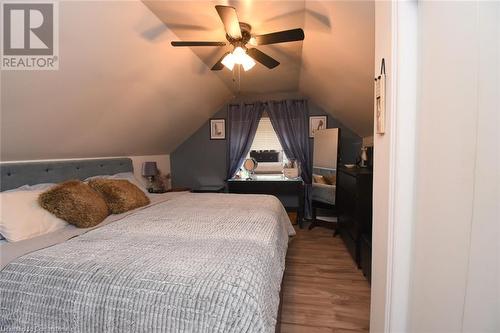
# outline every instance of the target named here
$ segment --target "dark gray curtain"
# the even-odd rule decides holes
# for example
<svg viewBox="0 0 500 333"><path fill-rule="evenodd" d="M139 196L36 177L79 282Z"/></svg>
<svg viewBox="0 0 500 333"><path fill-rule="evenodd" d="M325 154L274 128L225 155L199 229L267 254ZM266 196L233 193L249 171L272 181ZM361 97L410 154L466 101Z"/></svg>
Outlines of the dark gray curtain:
<svg viewBox="0 0 500 333"><path fill-rule="evenodd" d="M270 101L266 103L267 109L271 122L281 144L287 157L295 159L300 162L302 170L301 176L305 184L305 216L311 217L312 179L312 165L310 157L310 149L308 135L308 117L309 113L308 108L308 104L306 100L284 100L282 101Z"/></svg>
<svg viewBox="0 0 500 333"><path fill-rule="evenodd" d="M259 102L246 104L232 104L228 105L229 142L228 143L228 170L227 175L228 179L232 178L238 170L249 151L257 130L258 124L263 112L264 105Z"/></svg>

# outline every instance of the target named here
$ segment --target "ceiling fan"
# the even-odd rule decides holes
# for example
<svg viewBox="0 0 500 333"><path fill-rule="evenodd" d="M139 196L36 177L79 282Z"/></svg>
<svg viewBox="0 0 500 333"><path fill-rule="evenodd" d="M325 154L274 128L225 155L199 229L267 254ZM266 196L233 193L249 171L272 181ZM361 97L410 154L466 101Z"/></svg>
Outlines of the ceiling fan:
<svg viewBox="0 0 500 333"><path fill-rule="evenodd" d="M264 45L282 43L296 41L300 41L304 39L304 32L301 28L282 31L261 35L252 35L250 23L239 22L235 8L230 6L217 5L215 7L224 25L227 40L234 48L233 52L226 52L211 69L215 71L222 70L224 66L231 70L233 69L235 64L240 64L246 72L254 66L256 61L270 69L274 68L280 64L279 62L256 48L247 48L246 44L255 45ZM172 41L171 45L175 47L209 46L220 47L225 46L227 42L215 41Z"/></svg>

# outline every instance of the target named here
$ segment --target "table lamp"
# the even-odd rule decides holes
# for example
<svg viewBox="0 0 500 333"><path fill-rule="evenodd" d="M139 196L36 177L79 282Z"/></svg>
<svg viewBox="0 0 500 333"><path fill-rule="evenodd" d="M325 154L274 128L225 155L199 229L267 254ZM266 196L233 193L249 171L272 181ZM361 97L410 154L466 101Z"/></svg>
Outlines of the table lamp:
<svg viewBox="0 0 500 333"><path fill-rule="evenodd" d="M362 147L361 149L360 162L360 166L363 167L367 167L368 165L368 160L367 149L366 147Z"/></svg>
<svg viewBox="0 0 500 333"><path fill-rule="evenodd" d="M142 176L146 177L148 180L148 191L153 188L153 183L152 183L154 178L158 173L157 164L156 162L148 161L143 163L142 168Z"/></svg>

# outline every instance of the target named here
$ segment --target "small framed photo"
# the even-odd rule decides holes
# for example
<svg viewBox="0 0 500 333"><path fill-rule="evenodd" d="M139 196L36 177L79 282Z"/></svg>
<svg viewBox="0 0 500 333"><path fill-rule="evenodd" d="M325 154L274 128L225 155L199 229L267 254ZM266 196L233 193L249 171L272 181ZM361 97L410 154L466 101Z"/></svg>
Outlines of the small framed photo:
<svg viewBox="0 0 500 333"><path fill-rule="evenodd" d="M225 140L226 138L226 134L225 119L221 118L222 119L210 119L210 139L213 140Z"/></svg>
<svg viewBox="0 0 500 333"><path fill-rule="evenodd" d="M310 116L309 119L309 136L310 138L314 138L315 132L319 130L327 129L327 116Z"/></svg>

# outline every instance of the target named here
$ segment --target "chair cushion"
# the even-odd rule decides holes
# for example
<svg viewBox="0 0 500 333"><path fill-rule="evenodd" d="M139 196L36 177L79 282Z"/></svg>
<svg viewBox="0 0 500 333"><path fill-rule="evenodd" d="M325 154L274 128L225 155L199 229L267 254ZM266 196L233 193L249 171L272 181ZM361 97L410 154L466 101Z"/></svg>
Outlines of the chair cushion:
<svg viewBox="0 0 500 333"><path fill-rule="evenodd" d="M323 175L324 181L325 179L326 184L331 185L335 185L336 183L336 175L334 174L330 174L326 175Z"/></svg>
<svg viewBox="0 0 500 333"><path fill-rule="evenodd" d="M323 176L321 175L313 174L313 181L314 183L323 184L327 184Z"/></svg>

